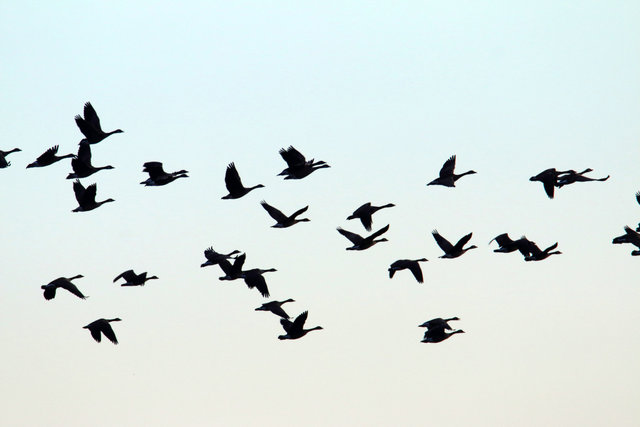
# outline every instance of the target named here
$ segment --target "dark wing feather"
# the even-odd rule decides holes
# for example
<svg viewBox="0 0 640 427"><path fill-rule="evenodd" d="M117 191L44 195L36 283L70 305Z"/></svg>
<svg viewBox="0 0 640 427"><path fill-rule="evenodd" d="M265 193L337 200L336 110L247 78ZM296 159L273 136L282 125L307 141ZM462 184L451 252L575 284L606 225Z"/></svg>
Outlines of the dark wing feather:
<svg viewBox="0 0 640 427"><path fill-rule="evenodd" d="M115 283L118 279L123 278L126 282L130 282L136 280L137 276L132 269L125 271L116 277L113 281Z"/></svg>
<svg viewBox="0 0 640 427"><path fill-rule="evenodd" d="M84 202L79 204L87 203L91 204L95 203L95 199L97 191L97 186L94 182L94 184L89 185L85 190L82 197L83 201Z"/></svg>
<svg viewBox="0 0 640 427"><path fill-rule="evenodd" d="M161 162L148 162L143 165L144 169L143 171L148 173L151 179L155 181L159 178L166 176L168 174L164 170Z"/></svg>
<svg viewBox="0 0 640 427"><path fill-rule="evenodd" d="M279 320L285 332L290 333L290 332L292 329L294 324L290 320L283 318Z"/></svg>
<svg viewBox="0 0 640 427"><path fill-rule="evenodd" d="M498 243L500 247L502 247L511 244L515 242L508 236L508 233L504 233L502 234L497 236L488 243L490 243L494 240Z"/></svg>
<svg viewBox="0 0 640 427"><path fill-rule="evenodd" d="M41 155L37 158L37 162L40 164L44 164L49 163L55 160L59 147L60 146L56 145L48 149Z"/></svg>
<svg viewBox="0 0 640 427"><path fill-rule="evenodd" d="M118 341L114 332L112 328L108 322L107 321L102 329L102 331L107 338L114 344L118 344Z"/></svg>
<svg viewBox="0 0 640 427"><path fill-rule="evenodd" d="M228 190L231 194L237 193L237 192L241 191L244 187L242 183L241 179L237 170L234 163L230 163L226 169L225 178L225 183Z"/></svg>
<svg viewBox="0 0 640 427"><path fill-rule="evenodd" d="M546 178L543 182L544 189L549 198L553 199L554 197L554 189L555 185L554 184L551 180L547 179Z"/></svg>
<svg viewBox="0 0 640 427"><path fill-rule="evenodd" d="M454 155L453 155L444 163L441 169L439 174L440 178L443 178L452 176L454 172L456 160L456 156Z"/></svg>
<svg viewBox="0 0 640 427"><path fill-rule="evenodd" d="M348 231L341 228L342 227L337 227L337 231L348 239L354 244L357 244L361 243L364 239L359 235Z"/></svg>
<svg viewBox="0 0 640 427"><path fill-rule="evenodd" d="M82 299L86 299L85 295L82 294L82 293L74 284L67 280L66 280L60 284L60 288L61 287L65 289L71 293L77 296Z"/></svg>
<svg viewBox="0 0 640 427"><path fill-rule="evenodd" d="M48 300L55 298L56 291L56 287L46 287L44 288L44 292L43 294L45 299Z"/></svg>
<svg viewBox="0 0 640 427"><path fill-rule="evenodd" d="M418 282L419 283L423 283L423 276L421 268L418 262L413 262L408 265L409 269L412 273Z"/></svg>
<svg viewBox="0 0 640 427"><path fill-rule="evenodd" d="M452 251L453 247L453 245L446 239L439 234L437 230L432 230L432 234L438 245L445 253L448 253Z"/></svg>
<svg viewBox="0 0 640 427"><path fill-rule="evenodd" d="M78 160L84 163L89 164L91 163L91 159L92 155L91 153L90 144L86 143L80 143L79 146L77 157Z"/></svg>
<svg viewBox="0 0 640 427"><path fill-rule="evenodd" d="M102 133L99 117L90 102L86 102L84 106L84 116L85 122L89 123L93 128L96 132Z"/></svg>
<svg viewBox="0 0 640 427"><path fill-rule="evenodd" d="M274 207L270 205L265 201L264 200L260 202L263 208L268 212L271 217L279 223L282 223L288 220L288 217L281 212L281 211Z"/></svg>
<svg viewBox="0 0 640 427"><path fill-rule="evenodd" d="M304 311L304 312L297 316L293 323L293 328L297 330L302 330L307 319L308 313L308 311Z"/></svg>
<svg viewBox="0 0 640 427"><path fill-rule="evenodd" d="M308 210L309 206L304 207L294 212L291 216L291 218L294 218Z"/></svg>
<svg viewBox="0 0 640 427"><path fill-rule="evenodd" d="M461 238L456 244L454 248L460 250L462 250L467 243L471 238L472 237L472 233L469 233Z"/></svg>
<svg viewBox="0 0 640 427"><path fill-rule="evenodd" d="M99 343L101 342L101 330L97 328L91 328L90 331L91 334L94 339Z"/></svg>
<svg viewBox="0 0 640 427"><path fill-rule="evenodd" d="M386 225L386 226L380 229L374 233L367 237L367 239L373 240L374 239L385 233L389 230L389 225Z"/></svg>
<svg viewBox="0 0 640 427"><path fill-rule="evenodd" d="M76 200L78 201L79 205L83 199L85 191L86 191L84 187L80 182L79 180L75 180L73 184L73 189L75 194Z"/></svg>
<svg viewBox="0 0 640 427"><path fill-rule="evenodd" d="M287 163L290 168L303 165L307 162L306 161L305 157L297 150L292 146L290 146L285 150L279 150L282 157Z"/></svg>

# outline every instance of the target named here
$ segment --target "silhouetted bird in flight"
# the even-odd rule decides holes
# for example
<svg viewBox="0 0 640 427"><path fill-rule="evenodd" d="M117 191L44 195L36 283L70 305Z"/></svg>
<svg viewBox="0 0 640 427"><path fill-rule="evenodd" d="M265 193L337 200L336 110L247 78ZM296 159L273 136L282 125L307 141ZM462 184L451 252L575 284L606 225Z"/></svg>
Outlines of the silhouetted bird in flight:
<svg viewBox="0 0 640 427"><path fill-rule="evenodd" d="M370 202L367 202L355 210L347 219L348 220L359 218L362 224L367 231L371 231L372 225L372 215L379 210L385 208L394 207L395 205L391 203L386 204L381 206L372 206Z"/></svg>
<svg viewBox="0 0 640 427"><path fill-rule="evenodd" d="M242 268L246 258L246 254L241 254L235 258L232 265L227 259L219 259L218 264L225 274L225 276L219 277L219 280L236 280L242 278L243 273Z"/></svg>
<svg viewBox="0 0 640 427"><path fill-rule="evenodd" d="M448 323L450 321L460 319L457 317L446 319L438 318L425 322L418 327L426 327L427 329L421 342L426 343L437 343L445 340L457 333L464 333L464 330L455 330L449 333L445 331L452 329Z"/></svg>
<svg viewBox="0 0 640 427"><path fill-rule="evenodd" d="M375 232L369 236L365 238L359 235L343 229L341 227L337 227L337 231L344 236L353 243L353 246L346 248L346 250L364 250L369 248L375 244L381 242L387 241L387 238L375 239L388 231L390 225L386 225L386 226Z"/></svg>
<svg viewBox="0 0 640 427"><path fill-rule="evenodd" d="M204 252L204 256L206 257L207 261L200 266L203 267L210 266L218 264L222 260L226 260L232 257L232 255L241 253L239 252L241 251L235 250L227 254L218 253L212 247L208 247Z"/></svg>
<svg viewBox="0 0 640 427"><path fill-rule="evenodd" d="M509 253L513 252L517 250L524 256L529 256L529 245L530 241L524 236L516 240L512 240L508 235L508 233L504 233L497 236L488 243L491 244L494 240L498 243L499 247L498 249L494 249L494 252L501 253Z"/></svg>
<svg viewBox="0 0 640 427"><path fill-rule="evenodd" d="M65 158L70 158L75 157L74 154L69 154L61 156L57 156L57 153L60 146L56 145L47 150L41 155L33 162L26 166L26 168L43 167L50 165L61 160Z"/></svg>
<svg viewBox="0 0 640 427"><path fill-rule="evenodd" d="M558 254L563 254L559 251L552 251L557 248L558 244L557 242L552 245L548 247L543 251L533 242L529 241L528 247L529 255L524 256L525 261L538 261L543 260L547 258L551 255Z"/></svg>
<svg viewBox="0 0 640 427"><path fill-rule="evenodd" d="M290 317L282 308L281 306L286 303L291 302L296 302L292 299L288 299L283 301L272 301L263 304L259 307L254 309L257 311L269 311L276 315L281 317L285 319L289 319Z"/></svg>
<svg viewBox="0 0 640 427"><path fill-rule="evenodd" d="M243 186L241 179L237 170L234 163L230 163L226 169L225 178L225 183L229 194L221 198L224 199L237 199L242 197L252 190L258 188L263 188L265 185L259 184L249 188Z"/></svg>
<svg viewBox="0 0 640 427"><path fill-rule="evenodd" d="M579 173L573 170L570 170L558 176L557 181L557 187L560 188L567 185L577 182L600 181L605 181L609 179L609 175L603 178L590 178L583 175L593 170L588 168L583 171Z"/></svg>
<svg viewBox="0 0 640 427"><path fill-rule="evenodd" d="M118 341L114 332L109 322L121 321L120 318L107 319L101 318L83 327L84 328L89 330L92 336L97 343L101 342L101 334L103 334L114 344L118 344Z"/></svg>
<svg viewBox="0 0 640 427"><path fill-rule="evenodd" d="M94 183L85 188L78 179L73 183L73 187L76 199L80 207L75 208L72 212L78 212L89 211L97 208L105 203L116 201L111 198L98 202L97 203L95 199L97 190L97 185Z"/></svg>
<svg viewBox="0 0 640 427"><path fill-rule="evenodd" d="M18 148L14 148L8 151L4 151L0 150L0 168L5 168L11 165L11 163L6 160L6 156L12 153L22 151L22 150Z"/></svg>
<svg viewBox="0 0 640 427"><path fill-rule="evenodd" d="M624 229L626 234L617 237L613 239L612 244L618 244L629 243L639 248L640 249L640 234L629 227L625 225ZM632 256L636 256L640 255L640 250L634 250L631 253Z"/></svg>
<svg viewBox="0 0 640 427"><path fill-rule="evenodd" d="M244 271L243 270L241 276L244 280L246 285L251 289L255 288L259 291L262 296L266 298L270 296L266 281L263 276L264 273L269 272L273 272L278 271L274 268L264 269L260 269L256 268Z"/></svg>
<svg viewBox="0 0 640 427"><path fill-rule="evenodd" d="M323 168L329 168L330 166L323 161L314 161L314 159L307 161L304 155L303 155L291 145L286 149L280 149L279 152L282 157L286 162L288 166L277 176L285 176L285 179L301 179L307 176L316 170Z"/></svg>
<svg viewBox="0 0 640 427"><path fill-rule="evenodd" d="M120 128L110 132L105 132L101 129L100 120L95 110L89 101L84 106L84 119L79 115L75 115L75 120L78 127L85 137L80 143L86 142L90 144L98 143L109 136L116 133L120 133L124 132Z"/></svg>
<svg viewBox="0 0 640 427"><path fill-rule="evenodd" d="M295 218L307 210L309 206L299 209L289 216L286 215L276 208L270 205L264 200L260 202L262 206L277 223L271 227L276 228L286 228L300 222L307 222L311 220L305 218L299 219Z"/></svg>
<svg viewBox="0 0 640 427"><path fill-rule="evenodd" d="M448 319L438 318L432 319L421 324L419 327L423 327L429 329L435 329L442 328L448 330L452 330L451 326L447 323L450 321L454 321L461 320L457 317L447 318Z"/></svg>
<svg viewBox="0 0 640 427"><path fill-rule="evenodd" d="M544 189L549 198L553 200L554 194L554 189L558 184L558 177L562 174L566 174L571 171L558 171L554 168L550 168L543 171L537 175L530 178L532 182L538 181L543 183Z"/></svg>
<svg viewBox="0 0 640 427"><path fill-rule="evenodd" d="M149 175L148 179L140 183L146 186L162 186L174 181L178 178L187 177L188 171L184 170L168 173L163 170L163 166L161 162L151 161L153 162L147 162L143 164L143 172L147 172Z"/></svg>
<svg viewBox="0 0 640 427"><path fill-rule="evenodd" d="M474 174L477 172L470 170L461 174L455 174L454 172L456 161L456 157L457 156L453 155L444 163L439 173L439 177L435 179L426 185L440 185L450 187L455 187L455 182L463 176L470 174Z"/></svg>
<svg viewBox="0 0 640 427"><path fill-rule="evenodd" d="M463 247L472 238L472 232L464 236L454 245L453 245L446 239L439 234L437 230L433 230L432 234L438 245L445 253L445 255L439 257L442 258L456 258L462 255L467 251L471 249L477 248L477 246L473 245L466 248Z"/></svg>
<svg viewBox="0 0 640 427"><path fill-rule="evenodd" d="M158 277L154 275L154 276L147 277L147 271L140 274L136 274L133 270L127 270L116 277L113 281L114 283L121 278L125 279L125 283L122 283L121 286L144 286L146 281L154 279L158 279Z"/></svg>
<svg viewBox="0 0 640 427"><path fill-rule="evenodd" d="M283 340L291 339L291 340L300 338L306 335L309 331L324 329L320 326L317 326L310 329L304 329L304 325L306 321L308 315L308 311L306 311L297 316L293 322L287 319L282 318L280 322L286 333L287 334L278 336L278 339Z"/></svg>
<svg viewBox="0 0 640 427"><path fill-rule="evenodd" d="M390 278L393 278L395 272L401 270L405 269L409 269L417 281L419 283L423 283L423 274L419 262L424 262L429 261L425 258L414 260L403 259L395 261L391 264L388 270Z"/></svg>
<svg viewBox="0 0 640 427"><path fill-rule="evenodd" d="M46 285L40 286L44 291L43 295L46 300L50 300L54 298L56 294L56 290L60 288L64 289L82 299L86 299L87 298L71 281L78 278L84 277L80 274L69 278L63 277L57 278Z"/></svg>
<svg viewBox="0 0 640 427"><path fill-rule="evenodd" d="M94 167L91 163L91 159L92 155L89 143L84 142L79 144L78 155L71 160L71 165L74 172L68 175L67 179L85 178L101 170L110 169L114 169L114 167L110 165L99 167Z"/></svg>

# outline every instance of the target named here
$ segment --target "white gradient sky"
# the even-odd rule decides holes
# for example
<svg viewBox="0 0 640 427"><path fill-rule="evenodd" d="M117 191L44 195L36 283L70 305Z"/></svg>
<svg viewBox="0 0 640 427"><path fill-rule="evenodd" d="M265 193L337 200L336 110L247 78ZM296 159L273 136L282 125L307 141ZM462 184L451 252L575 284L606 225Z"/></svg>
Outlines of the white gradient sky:
<svg viewBox="0 0 640 427"><path fill-rule="evenodd" d="M540 1L276 2L82 2L0 1L1 150L19 147L24 151L10 155L11 167L0 171L2 255L0 424L16 426L259 425L631 426L639 423L640 288L631 246L612 246L611 239L640 220L634 193L639 190L640 88L640 4L636 1ZM48 147L58 144L63 154L76 152L81 135L72 118L91 100L106 130L125 130L92 147L94 164L116 166L82 181L98 183L98 197L117 200L89 213L70 213L75 206L68 160L40 170L24 168ZM281 342L277 317L252 310L266 300L240 282L220 282L218 267L199 268L206 246L247 251L247 267L278 268L266 276L273 299L295 298L286 308L292 315L309 309L308 325L325 327L297 341ZM337 225L361 234L361 224L344 219L365 201L398 205L374 216L374 229L389 223L388 241L361 253L344 251L349 242L334 230ZM526 263L517 255L494 254L488 240L503 232L526 236L544 246L557 241L563 254L539 263ZM610 181L564 187L551 201L529 177L549 167L593 170L592 177L611 175ZM277 151L289 145L332 165L297 183L275 177L285 166ZM466 333L439 344L422 344L419 323L434 317L456 316ZM188 169L191 177L160 188L143 188L142 163L162 160L167 170ZM444 260L429 232L435 228L452 240L472 231L476 249L456 260ZM456 189L425 187L451 154L457 154L459 172L474 168L479 174L463 178ZM263 199L288 213L309 203L309 222L279 231L258 202ZM224 201L224 169L234 160L246 185L266 185L237 201ZM64 292L46 302L39 287L59 276L85 275L75 283L90 297L84 302ZM95 343L82 326L100 317L122 317L114 327L121 344ZM406 271L389 280L386 269L394 259L428 257L421 286ZM129 267L161 277L142 288L120 288L111 279Z"/></svg>

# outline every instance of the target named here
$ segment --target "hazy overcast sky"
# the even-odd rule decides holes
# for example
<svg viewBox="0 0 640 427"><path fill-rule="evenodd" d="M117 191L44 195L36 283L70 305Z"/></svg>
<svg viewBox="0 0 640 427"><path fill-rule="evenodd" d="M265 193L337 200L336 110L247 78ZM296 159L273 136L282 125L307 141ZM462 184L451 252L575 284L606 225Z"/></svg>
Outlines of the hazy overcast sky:
<svg viewBox="0 0 640 427"><path fill-rule="evenodd" d="M640 3L633 1L541 1L273 2L76 2L0 1L1 150L22 148L8 157L11 167L0 170L2 255L0 424L10 426L138 426L142 425L383 426L637 426L639 421L640 286L631 245L612 245L610 240L640 220L635 194L640 188L640 31ZM60 154L75 153L82 137L73 120L88 100L95 106L105 130L125 130L92 147L94 165L116 167L82 180L85 185L98 182L98 199L116 199L94 211L76 214L68 159L42 169L24 169L49 147L60 145ZM285 307L292 316L309 309L308 326L324 326L297 341L278 341L283 332L276 315L253 310L266 300L239 281L222 283L219 267L199 268L209 245L220 251L246 251L246 268L277 268L266 276L273 300L296 299ZM350 244L335 227L367 235L360 223L345 218L364 202L397 205L374 215L373 230L389 224L388 241L363 252L345 251ZM526 236L544 248L557 241L563 254L529 264L516 254L494 254L487 242L502 232ZM552 201L530 177L549 167L581 170L590 167L592 177L612 176L607 182L579 183L559 189ZM290 145L331 165L300 181L285 181L275 175L286 166L277 151ZM439 344L423 344L420 322L452 315L465 332ZM161 160L168 171L187 169L190 177L159 188L143 187L142 163ZM434 229L453 241L470 232L477 248L457 259L445 260L430 233ZM259 204L262 199L288 213L309 204L308 222L280 231ZM234 161L246 185L265 184L240 200L223 200L225 167ZM46 302L39 287L58 277L83 274L75 283L89 298L83 301L64 291ZM457 171L476 170L452 188L426 186L452 154L457 154ZM123 319L113 326L121 344L95 343L83 326L101 317ZM386 269L395 259L425 257L423 285L404 270L390 280ZM129 268L161 277L140 288L121 288L111 280Z"/></svg>

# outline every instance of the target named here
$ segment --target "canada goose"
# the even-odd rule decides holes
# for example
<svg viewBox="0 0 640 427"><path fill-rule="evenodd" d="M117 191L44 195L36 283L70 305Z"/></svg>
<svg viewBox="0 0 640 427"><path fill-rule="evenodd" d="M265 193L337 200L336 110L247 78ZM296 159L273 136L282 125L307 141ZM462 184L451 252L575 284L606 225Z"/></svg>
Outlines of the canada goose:
<svg viewBox="0 0 640 427"><path fill-rule="evenodd" d="M447 318L448 319L438 318L432 319L421 324L417 327L424 327L429 330L440 329L452 330L451 326L447 323L450 321L454 321L461 320L457 317Z"/></svg>
<svg viewBox="0 0 640 427"><path fill-rule="evenodd" d="M311 220L305 218L299 219L295 218L307 210L309 206L305 206L305 207L298 210L289 216L287 216L280 211L263 200L260 202L262 206L277 223L271 227L276 228L286 228L291 226L299 222L307 222Z"/></svg>
<svg viewBox="0 0 640 427"><path fill-rule="evenodd" d="M227 254L218 253L212 247L208 247L204 252L204 256L206 257L207 261L200 266L203 267L210 266L218 264L222 260L226 260L232 257L232 255L240 253L241 251L235 250Z"/></svg>
<svg viewBox="0 0 640 427"><path fill-rule="evenodd" d="M154 276L147 277L147 271L140 274L136 274L133 270L127 270L116 277L113 281L115 283L119 278L124 278L125 282L120 285L123 286L144 286L146 281L154 279L158 279L158 277L154 275Z"/></svg>
<svg viewBox="0 0 640 427"><path fill-rule="evenodd" d="M422 259L412 260L404 259L398 260L392 263L388 269L390 278L393 278L395 272L401 270L405 269L409 269L417 281L419 283L423 283L423 276L422 271L420 267L419 262L424 262L429 261L425 258L420 258Z"/></svg>
<svg viewBox="0 0 640 427"><path fill-rule="evenodd" d="M237 199L242 197L252 190L258 188L263 188L265 185L259 184L249 188L243 186L241 179L237 170L234 163L230 163L226 169L225 178L225 183L229 194L221 198L224 199Z"/></svg>
<svg viewBox="0 0 640 427"><path fill-rule="evenodd" d="M563 254L559 251L551 251L557 248L558 244L557 242L552 245L548 247L543 251L533 242L529 241L528 247L529 255L525 256L525 261L539 261L543 260L547 258L551 255L558 254Z"/></svg>
<svg viewBox="0 0 640 427"><path fill-rule="evenodd" d="M460 238L458 242L454 246L446 239L439 234L437 230L433 230L432 234L438 245L445 253L445 255L439 257L442 258L456 258L462 255L467 251L471 249L477 248L477 246L473 245L466 248L463 248L466 243L472 238L472 232Z"/></svg>
<svg viewBox="0 0 640 427"><path fill-rule="evenodd" d="M4 151L0 150L0 168L5 168L11 165L11 163L6 160L6 156L14 152L19 152L23 150L19 149L20 148L15 148L8 151Z"/></svg>
<svg viewBox="0 0 640 427"><path fill-rule="evenodd" d="M100 120L95 110L92 106L90 102L84 103L84 119L79 115L75 115L75 120L78 127L85 137L79 142L81 143L85 142L91 144L98 143L109 136L116 133L120 133L124 132L120 128L110 132L105 132L101 129Z"/></svg>
<svg viewBox="0 0 640 427"><path fill-rule="evenodd" d="M301 179L307 176L316 170L323 168L329 168L330 166L323 161L319 161L315 162L314 159L307 161L304 155L303 155L291 145L286 149L283 148L279 150L280 155L287 163L288 167L283 170L278 176L285 176L285 179Z"/></svg>
<svg viewBox="0 0 640 427"><path fill-rule="evenodd" d="M395 205L391 203L386 204L381 206L372 206L370 202L367 202L355 210L347 219L348 220L359 218L362 224L367 231L371 231L372 225L372 215L379 210L385 208L394 207Z"/></svg>
<svg viewBox="0 0 640 427"><path fill-rule="evenodd" d="M514 241L508 235L508 233L504 233L497 236L488 243L491 244L494 240L498 243L500 247L498 249L494 249L494 252L499 253L510 253L519 250L523 256L529 255L529 240L524 236Z"/></svg>
<svg viewBox="0 0 640 427"><path fill-rule="evenodd" d="M357 234L348 231L341 228L342 227L337 227L337 231L348 239L353 243L353 246L345 248L347 250L364 250L369 248L375 244L379 242L383 242L388 241L385 237L377 240L373 240L388 231L390 225L386 225L386 226L375 232L369 236L365 238Z"/></svg>
<svg viewBox="0 0 640 427"><path fill-rule="evenodd" d="M255 287L259 291L262 296L266 298L270 296L268 288L265 280L263 274L267 272L276 272L277 270L273 268L265 269L260 269L256 268L242 272L241 276L244 280L247 286L251 289Z"/></svg>
<svg viewBox="0 0 640 427"><path fill-rule="evenodd" d="M624 228L626 233L627 234L614 238L612 243L617 244L628 243L632 244L640 249L640 234L629 227L625 226ZM633 250L631 253L632 256L636 256L640 255L640 250Z"/></svg>
<svg viewBox="0 0 640 427"><path fill-rule="evenodd" d="M550 199L554 199L554 189L558 183L558 176L562 174L566 174L571 171L558 171L554 168L550 168L543 171L537 175L530 178L529 180L533 182L538 181L543 183L544 189L547 195Z"/></svg>
<svg viewBox="0 0 640 427"><path fill-rule="evenodd" d="M47 150L37 158L35 162L33 162L26 166L26 168L40 167L44 167L52 164L61 160L65 158L71 158L75 156L73 154L69 154L61 156L57 156L57 153L60 146L56 145Z"/></svg>
<svg viewBox="0 0 640 427"><path fill-rule="evenodd" d="M455 182L463 176L470 174L474 174L477 172L470 170L461 174L455 174L454 172L456 160L456 155L453 155L444 163L439 173L439 177L435 179L426 185L441 185L449 187L455 187Z"/></svg>
<svg viewBox="0 0 640 427"><path fill-rule="evenodd" d="M146 186L162 186L174 181L178 178L187 177L188 171L184 170L168 173L163 170L163 166L161 162L152 161L154 162L147 162L143 164L143 172L147 172L150 177L146 180L140 183Z"/></svg>
<svg viewBox="0 0 640 427"><path fill-rule="evenodd" d="M114 332L109 322L120 321L122 320L119 318L107 319L101 318L83 327L84 328L89 330L92 336L97 343L101 342L101 334L103 334L114 344L118 344L118 341Z"/></svg>
<svg viewBox="0 0 640 427"><path fill-rule="evenodd" d="M58 278L50 282L46 285L40 286L44 291L43 295L46 300L50 300L54 298L56 294L56 290L59 288L65 289L83 300L87 298L71 281L75 279L85 277L79 274L72 277L67 278L63 277Z"/></svg>
<svg viewBox="0 0 640 427"><path fill-rule="evenodd" d="M449 338L453 335L459 333L464 333L464 330L455 330L449 333L445 332L444 328L440 329L428 330L426 331L423 340L420 342L427 343L438 343L443 341Z"/></svg>
<svg viewBox="0 0 640 427"><path fill-rule="evenodd" d="M225 276L219 277L219 280L234 280L242 278L243 273L242 268L246 258L246 254L241 254L235 258L232 265L227 259L221 259L217 262L225 274Z"/></svg>
<svg viewBox="0 0 640 427"><path fill-rule="evenodd" d="M583 171L579 173L573 170L570 170L558 176L556 187L560 188L565 185L571 184L577 182L600 181L604 181L608 180L610 176L608 174L606 177L597 179L584 176L584 174L592 171L592 169L588 168Z"/></svg>
<svg viewBox="0 0 640 427"><path fill-rule="evenodd" d="M290 317L282 308L281 306L286 303L291 302L296 302L292 299L288 299L280 302L278 301L271 301L267 303L262 303L261 307L255 308L255 311L269 311L276 315L281 317L285 319L289 319Z"/></svg>
<svg viewBox="0 0 640 427"><path fill-rule="evenodd" d="M283 340L291 339L292 340L300 338L306 335L309 331L324 329L320 326L317 326L310 329L304 329L304 325L306 321L308 315L308 311L306 311L297 316L293 322L287 319L281 318L280 322L286 333L287 334L278 336L278 339Z"/></svg>
<svg viewBox="0 0 640 427"><path fill-rule="evenodd" d="M97 186L95 183L90 185L85 188L78 179L73 183L73 187L76 199L79 205L80 206L72 210L72 212L78 212L89 211L97 208L103 204L109 202L116 201L111 198L98 202L97 203L95 199L97 190Z"/></svg>
<svg viewBox="0 0 640 427"><path fill-rule="evenodd" d="M71 160L72 168L74 172L69 174L66 179L74 179L87 177L101 170L114 169L114 167L110 165L99 167L94 167L91 163L91 151L89 143L84 142L79 144L78 155Z"/></svg>

